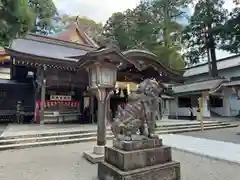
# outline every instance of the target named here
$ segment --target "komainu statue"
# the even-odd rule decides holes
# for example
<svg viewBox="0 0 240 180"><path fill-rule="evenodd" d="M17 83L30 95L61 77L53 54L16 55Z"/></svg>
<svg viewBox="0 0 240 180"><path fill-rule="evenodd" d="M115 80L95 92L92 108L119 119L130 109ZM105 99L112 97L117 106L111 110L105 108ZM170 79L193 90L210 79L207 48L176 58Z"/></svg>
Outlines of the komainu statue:
<svg viewBox="0 0 240 180"><path fill-rule="evenodd" d="M155 123L156 115L159 111L158 105L161 101L161 98L159 96L163 90L159 83L154 79L147 79L140 83L136 91L136 92L131 93L128 99L128 102L123 110L119 105L117 114L113 123L112 124L111 128L114 135L118 140L124 140L128 141L137 140L141 140L155 137L154 131L155 127Z"/></svg>

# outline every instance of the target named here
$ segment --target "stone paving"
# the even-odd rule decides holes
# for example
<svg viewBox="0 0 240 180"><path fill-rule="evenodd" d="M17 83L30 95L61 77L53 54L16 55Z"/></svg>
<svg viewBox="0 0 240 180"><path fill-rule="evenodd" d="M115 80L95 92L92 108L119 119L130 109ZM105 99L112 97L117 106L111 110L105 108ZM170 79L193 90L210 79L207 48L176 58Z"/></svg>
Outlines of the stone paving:
<svg viewBox="0 0 240 180"><path fill-rule="evenodd" d="M160 135L162 136L159 136L163 138L166 145L173 147L180 150L194 153L223 160L238 163L240 166L240 145L232 143L219 141L200 138L193 137L189 136L177 135L168 134L170 135Z"/></svg>
<svg viewBox="0 0 240 180"><path fill-rule="evenodd" d="M208 158L202 156L196 155L190 153L186 153L181 151L173 150L173 159L177 160L177 161L181 162L181 166L182 180L239 180L239 172L240 166L233 164L221 161Z"/></svg>
<svg viewBox="0 0 240 180"><path fill-rule="evenodd" d="M0 179L3 180L91 180L96 177L97 169L97 165L93 165L84 160L82 156L83 151L91 149L95 143L81 143L79 144L63 145L16 150L0 152ZM173 150L173 159L181 162L182 180L239 180L239 172L240 166L224 162L186 153L179 151Z"/></svg>
<svg viewBox="0 0 240 180"><path fill-rule="evenodd" d="M6 151L0 152L0 179L3 180L92 180L95 175L96 177L97 166L89 163L82 158L82 154L84 150L92 149L93 143L87 143L85 144L78 144L54 146L34 148L18 150Z"/></svg>
<svg viewBox="0 0 240 180"><path fill-rule="evenodd" d="M240 144L240 135L238 135L236 134L240 132L240 126L239 127L233 128L220 129L214 130L208 130L203 132L197 131L199 132L190 132L180 134L183 135L197 137L208 139L216 140L220 141L236 143L236 144ZM233 124L238 124L240 125L240 121L232 121Z"/></svg>

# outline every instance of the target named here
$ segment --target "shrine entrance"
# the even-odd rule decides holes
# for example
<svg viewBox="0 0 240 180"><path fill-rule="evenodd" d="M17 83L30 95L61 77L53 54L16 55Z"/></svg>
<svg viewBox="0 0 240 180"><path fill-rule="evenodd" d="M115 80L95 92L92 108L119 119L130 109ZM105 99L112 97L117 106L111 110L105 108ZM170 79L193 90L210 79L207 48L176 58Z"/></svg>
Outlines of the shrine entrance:
<svg viewBox="0 0 240 180"><path fill-rule="evenodd" d="M112 58L119 59L123 58L124 63L120 63L117 67L117 81L114 93L110 98L105 108L107 120L105 121L111 123L116 114L117 108L119 105L124 106L128 101L128 97L131 92L137 90L137 84L147 78L155 78L158 82L183 81L180 75L172 70L164 67L156 58L156 55L152 54L151 52L139 50L133 50L122 52L115 48L104 48L98 50L94 52L89 52L85 55L81 56L74 56L70 58L78 59L80 63L86 62L90 59L105 59ZM89 111L91 115L91 123L97 122L97 109L98 109L96 101L95 95L90 95L90 103L89 107ZM164 91L162 92L167 93L166 87L163 87ZM159 103L159 108L163 107Z"/></svg>

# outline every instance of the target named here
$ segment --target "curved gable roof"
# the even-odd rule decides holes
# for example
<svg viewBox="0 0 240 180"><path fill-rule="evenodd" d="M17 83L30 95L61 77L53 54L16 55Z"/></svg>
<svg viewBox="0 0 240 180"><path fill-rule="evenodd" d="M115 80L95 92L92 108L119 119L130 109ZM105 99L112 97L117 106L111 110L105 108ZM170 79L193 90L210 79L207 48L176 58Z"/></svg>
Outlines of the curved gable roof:
<svg viewBox="0 0 240 180"><path fill-rule="evenodd" d="M80 38L84 43L84 44L92 46L96 48L100 48L99 47L95 41L89 36L87 34L81 27L82 26L78 23L73 23L71 24L67 27L66 27L64 31L63 31L58 34L57 34L56 38L62 40L66 41L70 41L71 43L72 39L71 41L71 37L75 32L79 36L79 40Z"/></svg>
<svg viewBox="0 0 240 180"><path fill-rule="evenodd" d="M118 49L113 47L114 48L108 48L98 49L97 51L93 51L89 52L85 55L72 56L68 57L71 58L78 59L78 68L82 68L92 63L95 61L99 60L96 56L103 56L107 59L111 59L116 65L118 69L119 74L123 74L123 77L125 74L125 77L131 74L131 76L135 76L135 78L140 79L141 79L140 75L141 76L145 78L154 77L160 79L168 79L172 80L181 81L183 80L181 75L168 68L164 67L158 60L157 62L157 56L154 54L148 51L138 50L138 49L122 52Z"/></svg>
<svg viewBox="0 0 240 180"><path fill-rule="evenodd" d="M147 69L145 68L151 67L160 72L163 71L171 75L176 76L181 76L180 73L179 73L176 71L166 67L157 59L158 57L153 53L149 51L137 49L131 49L133 50L128 50L123 52L123 55L127 58L132 60L136 60L138 62L142 69Z"/></svg>
<svg viewBox="0 0 240 180"><path fill-rule="evenodd" d="M238 55L236 55L221 59L220 58L217 62L217 66L218 70L221 70L230 68L240 66L240 54ZM208 73L208 63L204 63L199 65L187 68L183 76L185 77L189 77L198 75Z"/></svg>

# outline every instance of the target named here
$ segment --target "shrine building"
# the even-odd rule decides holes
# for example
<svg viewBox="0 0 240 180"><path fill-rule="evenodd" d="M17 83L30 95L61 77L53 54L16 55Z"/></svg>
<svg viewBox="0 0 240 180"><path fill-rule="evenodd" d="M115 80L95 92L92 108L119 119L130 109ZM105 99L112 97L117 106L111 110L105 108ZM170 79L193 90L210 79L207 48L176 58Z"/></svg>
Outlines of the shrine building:
<svg viewBox="0 0 240 180"><path fill-rule="evenodd" d="M192 109L193 115L195 119L198 113L197 111L199 107L198 98L203 96L203 115L205 118L228 117L235 117L240 115L240 55L235 55L229 57L217 60L218 76L217 78L210 78L208 71L208 63L206 63L191 67L185 69L184 78L184 83L176 85L170 85L168 89L172 91L173 100L169 101L169 105L167 108L167 115L169 118L180 119L190 119L190 109Z"/></svg>
<svg viewBox="0 0 240 180"><path fill-rule="evenodd" d="M45 102L44 115L44 123L74 122L85 123L93 123L97 121L96 113L97 109L96 97L87 90L88 82L88 74L85 69L79 69L77 65L81 59L85 59L89 57L104 58L124 59L125 64L119 64L117 75L117 86L121 89L125 89L129 92L134 89L134 86L146 78L155 78L160 82L182 82L182 77L176 72L170 69L166 68L157 60L155 55L150 52L136 49L123 52L114 47L100 47L80 28L79 24L74 23L67 29L54 37L43 36L31 33L24 37L18 38L14 40L9 48L6 48L2 55L0 71L0 94L1 98L0 105L0 116L7 121L13 121L16 113L16 106L20 101L24 118L24 122L28 123L32 122L37 123L39 119L33 118L38 116L41 101ZM119 98L115 98L110 104L116 103ZM164 99L171 98L166 92Z"/></svg>

